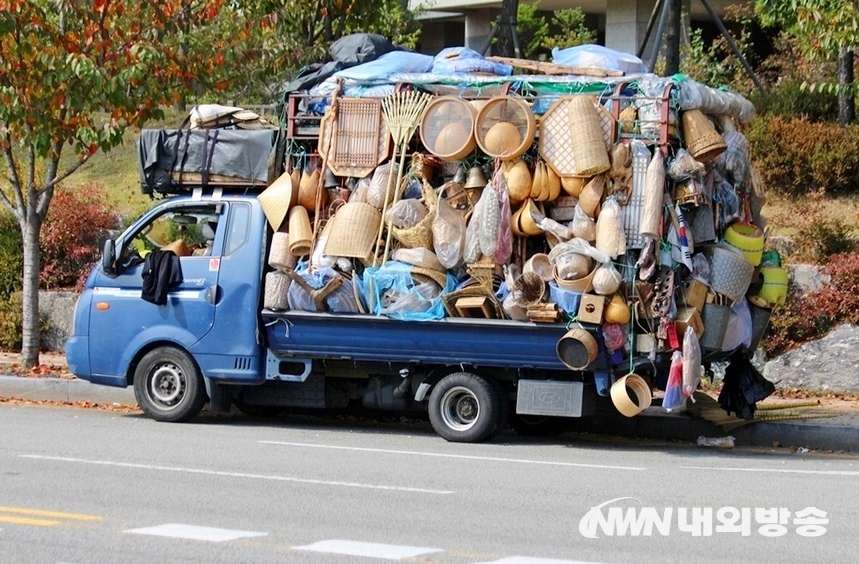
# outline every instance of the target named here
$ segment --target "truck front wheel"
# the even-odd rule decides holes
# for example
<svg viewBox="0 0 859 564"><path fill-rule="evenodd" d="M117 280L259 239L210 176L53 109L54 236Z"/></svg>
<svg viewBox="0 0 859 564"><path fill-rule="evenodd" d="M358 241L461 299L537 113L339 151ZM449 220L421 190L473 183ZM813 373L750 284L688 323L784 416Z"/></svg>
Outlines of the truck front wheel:
<svg viewBox="0 0 859 564"><path fill-rule="evenodd" d="M480 442L489 439L500 431L505 422L501 421L504 411L502 403L506 400L500 392L500 388L481 376L465 372L456 372L445 377L436 384L429 399L429 417L434 430L443 438L452 442Z"/></svg>
<svg viewBox="0 0 859 564"><path fill-rule="evenodd" d="M171 422L181 422L190 420L202 410L207 398L201 373L191 357L184 351L171 347L161 347L148 352L140 361L134 373L134 386L135 396L140 407L148 416L158 421Z"/></svg>

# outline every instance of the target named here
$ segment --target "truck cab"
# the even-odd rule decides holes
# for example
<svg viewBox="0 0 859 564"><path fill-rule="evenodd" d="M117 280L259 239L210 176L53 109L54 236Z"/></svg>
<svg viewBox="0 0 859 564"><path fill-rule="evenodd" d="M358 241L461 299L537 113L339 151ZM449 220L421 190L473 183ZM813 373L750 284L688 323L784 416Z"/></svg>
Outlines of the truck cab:
<svg viewBox="0 0 859 564"><path fill-rule="evenodd" d="M265 218L255 197L236 194L198 194L163 199L131 225L120 237L106 242L103 260L90 274L76 308L73 334L65 349L72 372L95 383L123 387L134 385L140 397L152 404L142 406L175 420L183 420L197 413L216 382L259 382L264 355L257 326L266 229ZM143 299L146 258L169 249L177 255L182 280L168 290L162 306ZM165 272L151 272L150 276L165 276Z"/></svg>

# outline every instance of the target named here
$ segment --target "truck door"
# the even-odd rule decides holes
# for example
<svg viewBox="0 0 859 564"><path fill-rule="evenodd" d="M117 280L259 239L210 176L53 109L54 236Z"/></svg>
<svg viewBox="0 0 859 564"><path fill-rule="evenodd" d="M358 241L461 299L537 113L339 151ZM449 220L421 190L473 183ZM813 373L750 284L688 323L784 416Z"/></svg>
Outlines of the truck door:
<svg viewBox="0 0 859 564"><path fill-rule="evenodd" d="M223 234L228 204L189 202L167 205L152 210L131 230L126 232L116 243L117 268L111 277L99 269L94 282L92 309L90 316L90 357L92 373L96 375L122 375L133 355L147 343L164 339L189 349L210 331L214 322ZM144 256L160 249L172 249L180 258L182 282L170 288L165 305L156 305L142 299Z"/></svg>

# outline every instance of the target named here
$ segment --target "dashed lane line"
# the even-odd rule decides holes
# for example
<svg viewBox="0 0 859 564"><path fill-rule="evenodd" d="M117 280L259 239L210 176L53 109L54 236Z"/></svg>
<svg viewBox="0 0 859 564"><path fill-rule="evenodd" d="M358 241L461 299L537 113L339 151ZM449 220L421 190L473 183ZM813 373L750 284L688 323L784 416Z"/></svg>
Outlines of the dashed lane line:
<svg viewBox="0 0 859 564"><path fill-rule="evenodd" d="M336 539L320 541L309 545L291 547L294 549L307 551L391 560L398 560L442 552L443 549L402 545L385 544Z"/></svg>
<svg viewBox="0 0 859 564"><path fill-rule="evenodd" d="M525 464L550 466L575 467L618 470L643 471L648 470L643 467L620 466L558 461L553 461L470 455L466 455L417 451L385 449L362 447L354 447L337 445L276 441L259 440L258 444L339 450L391 454L454 459Z"/></svg>
<svg viewBox="0 0 859 564"><path fill-rule="evenodd" d="M265 536L269 533L264 532L248 531L226 529L174 523L170 523L156 526L126 530L126 533L140 534L173 538L214 542L222 542L235 540L243 538L251 538Z"/></svg>
<svg viewBox="0 0 859 564"><path fill-rule="evenodd" d="M214 476L235 478L278 481L304 484L382 490L421 494L448 495L456 492L451 490L442 490L392 485L336 481L300 478L280 475L257 474L210 470L198 468L164 466L158 465L132 463L64 457L29 454L18 455L22 458L51 461L138 469Z"/></svg>

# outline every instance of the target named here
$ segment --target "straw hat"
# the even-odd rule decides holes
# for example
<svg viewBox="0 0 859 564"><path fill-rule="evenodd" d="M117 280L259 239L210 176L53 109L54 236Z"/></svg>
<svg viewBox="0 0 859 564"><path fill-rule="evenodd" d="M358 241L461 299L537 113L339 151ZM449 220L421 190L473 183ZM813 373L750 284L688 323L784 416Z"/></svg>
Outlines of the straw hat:
<svg viewBox="0 0 859 564"><path fill-rule="evenodd" d="M288 233L289 249L292 254L296 256L303 256L309 254L311 250L312 231L307 210L300 206L296 206L290 209L288 219Z"/></svg>
<svg viewBox="0 0 859 564"><path fill-rule="evenodd" d="M377 238L382 215L376 208L369 204L361 202L350 202L341 206L330 220L331 224L331 230L326 247L326 252L329 256L346 257L365 259L370 256Z"/></svg>
<svg viewBox="0 0 859 564"><path fill-rule="evenodd" d="M274 231L278 231L283 223L284 220L290 207L295 204L298 196L297 191L293 189L293 183L289 173L284 173L267 187L264 191L260 193L257 197L269 223Z"/></svg>

